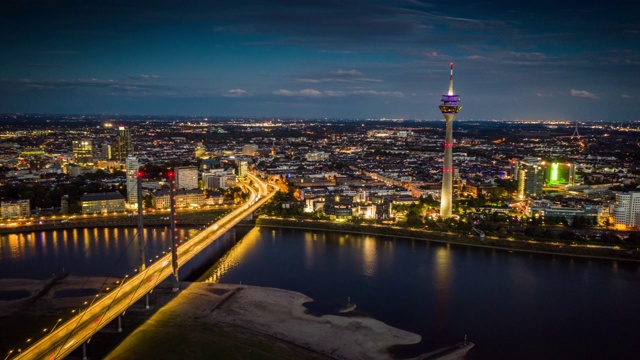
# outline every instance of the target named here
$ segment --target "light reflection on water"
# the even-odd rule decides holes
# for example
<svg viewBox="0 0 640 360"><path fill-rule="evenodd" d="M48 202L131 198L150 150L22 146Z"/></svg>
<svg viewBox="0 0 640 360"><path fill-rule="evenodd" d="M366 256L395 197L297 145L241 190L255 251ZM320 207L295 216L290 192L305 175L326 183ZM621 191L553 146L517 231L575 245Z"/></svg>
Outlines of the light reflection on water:
<svg viewBox="0 0 640 360"><path fill-rule="evenodd" d="M300 292L326 304L351 297L361 311L394 326L420 334L426 347L433 350L462 341L466 335L477 345L468 355L468 359L635 358L640 351L634 330L640 322L640 315L634 310L640 298L640 265L634 264L502 251L380 237L282 229L254 229L237 246L233 255L211 268L215 282L239 283L280 288Z"/></svg>
<svg viewBox="0 0 640 360"><path fill-rule="evenodd" d="M137 228L80 228L49 231L0 235L0 265L2 269L1 278L30 278L39 279L49 277L64 271L72 274L91 275L101 276L106 275L121 276L130 272L138 266L138 251ZM170 248L168 234L165 228L155 228L145 228L144 236L146 244L146 251L148 259ZM196 230L189 228L179 230L180 238L191 237Z"/></svg>
<svg viewBox="0 0 640 360"><path fill-rule="evenodd" d="M250 253L260 239L260 234L254 231L251 231L221 258L216 263L206 274L202 276L200 281L211 283L217 283L224 274L233 269L244 260L248 253Z"/></svg>

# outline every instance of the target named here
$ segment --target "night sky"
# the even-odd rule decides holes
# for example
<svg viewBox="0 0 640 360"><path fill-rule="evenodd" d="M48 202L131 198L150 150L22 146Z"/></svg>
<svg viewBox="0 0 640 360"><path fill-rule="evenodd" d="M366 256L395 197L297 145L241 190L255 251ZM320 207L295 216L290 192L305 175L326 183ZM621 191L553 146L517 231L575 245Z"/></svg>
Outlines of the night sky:
<svg viewBox="0 0 640 360"><path fill-rule="evenodd" d="M640 1L480 1L476 0L440 1L315 0L143 1L57 0L45 1L0 1L0 112L46 113L343 118L391 118L442 119L438 109L440 95L448 90L449 63L454 61L454 87L463 104L458 120L489 119L640 120Z"/></svg>

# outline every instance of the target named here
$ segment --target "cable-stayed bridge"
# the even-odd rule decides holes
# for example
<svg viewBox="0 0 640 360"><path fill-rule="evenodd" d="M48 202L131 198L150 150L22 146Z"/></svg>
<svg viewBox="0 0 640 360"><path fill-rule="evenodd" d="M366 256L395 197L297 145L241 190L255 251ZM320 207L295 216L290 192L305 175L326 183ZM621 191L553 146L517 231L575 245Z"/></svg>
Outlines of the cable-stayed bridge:
<svg viewBox="0 0 640 360"><path fill-rule="evenodd" d="M62 359L78 347L83 345L96 333L109 323L125 312L134 303L153 290L155 286L175 272L172 266L172 253L163 256L132 277L128 277L115 289L109 293L96 295L92 304L67 321L59 324L47 335L18 353L8 354L6 359ZM249 174L252 185L247 187L251 194L248 201L187 241L177 246L177 252L180 264L184 264L194 257L203 249L216 240L243 219L249 216L256 210L271 199L277 191L276 187L271 189L261 180L255 176Z"/></svg>

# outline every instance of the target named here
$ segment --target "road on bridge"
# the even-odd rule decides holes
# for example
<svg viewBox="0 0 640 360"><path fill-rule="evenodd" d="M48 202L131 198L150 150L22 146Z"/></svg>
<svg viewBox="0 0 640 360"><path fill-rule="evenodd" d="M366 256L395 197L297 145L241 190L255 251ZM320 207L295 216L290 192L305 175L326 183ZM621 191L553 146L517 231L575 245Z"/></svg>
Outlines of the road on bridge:
<svg viewBox="0 0 640 360"><path fill-rule="evenodd" d="M129 307L146 294L152 291L157 284L172 274L171 253L163 256L139 273L131 277L125 277L124 281L109 293L96 295L93 301L86 309L56 328L47 335L14 357L6 357L14 359L45 359L50 360L63 358L88 340L104 326L125 312ZM270 192L268 185L250 173L249 178L254 187L247 186L251 193L249 200L227 215L178 247L178 258L181 264L186 263L214 241L273 197L278 190L274 186Z"/></svg>

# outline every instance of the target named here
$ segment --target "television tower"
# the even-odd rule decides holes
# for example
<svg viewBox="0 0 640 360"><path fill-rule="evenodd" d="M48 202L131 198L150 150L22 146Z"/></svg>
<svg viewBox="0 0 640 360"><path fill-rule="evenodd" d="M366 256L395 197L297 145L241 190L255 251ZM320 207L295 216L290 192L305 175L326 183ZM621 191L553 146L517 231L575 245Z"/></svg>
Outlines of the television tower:
<svg viewBox="0 0 640 360"><path fill-rule="evenodd" d="M441 202L440 216L444 218L452 217L452 186L453 168L452 161L453 139L453 122L461 107L459 104L460 100L458 95L454 94L453 85L453 62L450 65L450 77L448 93L441 96L441 104L439 108L445 118L446 124L446 133L444 145L444 160L442 181Z"/></svg>

